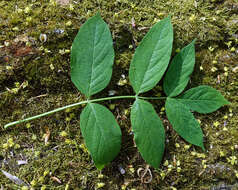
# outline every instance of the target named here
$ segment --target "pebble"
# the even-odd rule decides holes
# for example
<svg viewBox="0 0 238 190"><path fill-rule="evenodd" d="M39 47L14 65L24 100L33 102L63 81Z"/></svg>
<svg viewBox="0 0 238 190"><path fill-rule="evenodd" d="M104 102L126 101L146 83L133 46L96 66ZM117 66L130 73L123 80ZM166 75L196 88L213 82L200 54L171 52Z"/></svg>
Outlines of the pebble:
<svg viewBox="0 0 238 190"><path fill-rule="evenodd" d="M238 70L238 66L237 66L233 68L232 71L236 73Z"/></svg>
<svg viewBox="0 0 238 190"><path fill-rule="evenodd" d="M121 174L124 175L125 173L125 169L121 166L123 165L119 165L118 168Z"/></svg>

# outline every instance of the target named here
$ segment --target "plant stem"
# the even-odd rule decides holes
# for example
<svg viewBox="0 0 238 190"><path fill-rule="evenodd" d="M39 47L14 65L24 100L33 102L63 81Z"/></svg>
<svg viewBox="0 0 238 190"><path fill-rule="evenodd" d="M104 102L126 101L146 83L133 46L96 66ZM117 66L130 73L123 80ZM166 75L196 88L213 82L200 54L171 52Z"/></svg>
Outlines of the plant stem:
<svg viewBox="0 0 238 190"><path fill-rule="evenodd" d="M134 100L135 96L132 96L128 95L126 96L115 96L103 98L96 99L88 100L88 102L96 102L108 100L117 99L128 99L128 98L132 99L133 98Z"/></svg>
<svg viewBox="0 0 238 190"><path fill-rule="evenodd" d="M166 97L140 97L140 95L138 98L143 99L147 100L145 99L150 100L162 100L168 98Z"/></svg>
<svg viewBox="0 0 238 190"><path fill-rule="evenodd" d="M4 128L6 129L11 126L19 124L25 122L40 118L41 117L49 115L66 109L69 108L75 107L80 105L92 102L98 102L107 100L120 99L136 98L136 96L132 96L129 95L125 96L117 96L102 98L95 99L83 101L72 104L55 109L41 114L24 119L12 122L5 125ZM137 98L146 99L164 99L167 97L139 97Z"/></svg>
<svg viewBox="0 0 238 190"><path fill-rule="evenodd" d="M72 104L62 107L46 112L35 116L20 120L9 123L4 126L5 130L6 129L11 126L25 122L40 118L41 117L49 115L53 113L61 111L66 109L69 108L75 107L80 105L92 102L96 102L108 100L117 99L134 98L136 97L134 96L115 96L113 97L109 97L96 99L83 101Z"/></svg>
<svg viewBox="0 0 238 190"><path fill-rule="evenodd" d="M43 113L35 116L20 120L9 123L4 126L5 129L11 126L22 123L28 121L32 120L48 115L56 112L61 111L68 108L74 107L79 105L88 103L88 101L83 101L76 103L72 104L62 107L46 112Z"/></svg>

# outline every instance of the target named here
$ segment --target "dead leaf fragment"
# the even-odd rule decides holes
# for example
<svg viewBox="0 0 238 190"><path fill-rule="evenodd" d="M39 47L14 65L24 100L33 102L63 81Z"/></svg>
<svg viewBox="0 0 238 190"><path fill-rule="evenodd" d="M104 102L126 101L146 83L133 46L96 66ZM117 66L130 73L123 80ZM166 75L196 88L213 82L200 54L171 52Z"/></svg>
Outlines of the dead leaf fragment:
<svg viewBox="0 0 238 190"><path fill-rule="evenodd" d="M54 176L49 177L54 181L60 184L62 183L60 179Z"/></svg>
<svg viewBox="0 0 238 190"><path fill-rule="evenodd" d="M46 132L46 134L44 134L44 140L46 146L49 142L48 142L50 137L50 133L51 134L49 129L47 127Z"/></svg>
<svg viewBox="0 0 238 190"><path fill-rule="evenodd" d="M32 48L27 46L21 46L23 47L19 47L16 51L14 55L14 56L18 57L21 56L25 56L31 54L32 50Z"/></svg>
<svg viewBox="0 0 238 190"><path fill-rule="evenodd" d="M1 170L4 175L13 182L18 185L21 185L28 186L26 183L17 177L3 170Z"/></svg>
<svg viewBox="0 0 238 190"><path fill-rule="evenodd" d="M238 66L237 66L233 68L232 71L236 73L238 70Z"/></svg>
<svg viewBox="0 0 238 190"><path fill-rule="evenodd" d="M17 165L24 165L28 164L28 161L26 160L17 160Z"/></svg>
<svg viewBox="0 0 238 190"><path fill-rule="evenodd" d="M57 3L61 5L66 5L70 3L70 0L56 0L56 4Z"/></svg>

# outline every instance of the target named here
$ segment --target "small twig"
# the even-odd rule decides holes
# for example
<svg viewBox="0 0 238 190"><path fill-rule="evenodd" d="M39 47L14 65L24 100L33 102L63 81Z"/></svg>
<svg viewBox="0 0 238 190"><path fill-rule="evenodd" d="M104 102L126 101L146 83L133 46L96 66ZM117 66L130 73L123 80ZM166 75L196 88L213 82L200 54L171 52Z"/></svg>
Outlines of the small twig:
<svg viewBox="0 0 238 190"><path fill-rule="evenodd" d="M28 102L28 104L34 100L38 98L44 97L48 95L49 94L41 94L43 95L39 95L35 97L33 97L27 100Z"/></svg>
<svg viewBox="0 0 238 190"><path fill-rule="evenodd" d="M146 165L145 169L143 168L139 168L137 171L137 175L139 176L142 183L150 183L152 180L153 179L151 171L149 168L149 165ZM147 174L148 174L150 175L146 177ZM141 173L142 171L142 175Z"/></svg>

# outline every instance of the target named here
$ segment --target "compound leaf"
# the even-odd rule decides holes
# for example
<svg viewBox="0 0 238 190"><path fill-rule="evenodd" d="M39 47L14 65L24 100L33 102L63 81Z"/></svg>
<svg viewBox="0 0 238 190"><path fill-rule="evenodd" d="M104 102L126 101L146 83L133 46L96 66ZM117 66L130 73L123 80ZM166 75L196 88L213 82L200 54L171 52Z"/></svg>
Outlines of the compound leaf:
<svg viewBox="0 0 238 190"><path fill-rule="evenodd" d="M189 108L182 103L172 98L168 98L167 97L165 106L166 112L168 119L173 127L174 130L183 138L190 143L199 146L204 150L203 139L203 135L199 122L195 119L193 115L190 111Z"/></svg>
<svg viewBox="0 0 238 190"><path fill-rule="evenodd" d="M147 91L151 89L158 83L165 71L168 65L170 58L172 49L173 35L173 31L170 17L167 17L156 24L151 28L135 51L135 54L132 60L129 71L129 76L130 82L136 94L142 93Z"/></svg>
<svg viewBox="0 0 238 190"><path fill-rule="evenodd" d="M83 110L80 116L80 126L82 134L85 140L86 147L87 147L92 157L95 164L98 169L103 169L104 165L108 163L114 159L120 150L121 140L121 131L112 113L105 107L101 105L93 103L89 103Z"/></svg>
<svg viewBox="0 0 238 190"><path fill-rule="evenodd" d="M99 14L98 14L88 20L80 29L72 45L71 58L71 79L79 91L80 91L88 97L100 91L106 87L110 80L112 73L112 67L114 60L114 55L113 44L111 34L109 29L106 23L102 19Z"/></svg>
<svg viewBox="0 0 238 190"><path fill-rule="evenodd" d="M168 70L166 73L163 83L163 87L165 92L168 97L173 97L178 95L183 91L187 84L190 78L191 73L193 72L195 61L195 49L194 45L195 41L194 39L190 44L183 48L173 59L171 63L171 66L170 64Z"/></svg>
<svg viewBox="0 0 238 190"><path fill-rule="evenodd" d="M231 104L221 95L222 94L213 88L205 85L203 85L190 89L180 96L178 97L177 101L178 101L184 104L192 110L200 113L210 113L218 109L222 106L227 104Z"/></svg>
<svg viewBox="0 0 238 190"><path fill-rule="evenodd" d="M165 134L162 122L161 121L151 104L143 100L137 99L134 103L131 112L131 116L132 130L133 128L135 142L138 148L138 149L142 156L145 161L155 168L158 168L162 159L164 148Z"/></svg>

